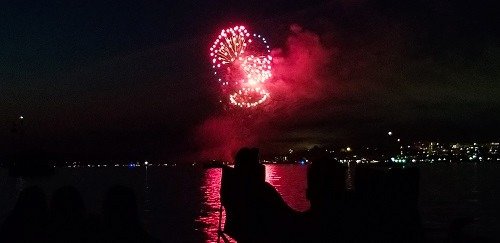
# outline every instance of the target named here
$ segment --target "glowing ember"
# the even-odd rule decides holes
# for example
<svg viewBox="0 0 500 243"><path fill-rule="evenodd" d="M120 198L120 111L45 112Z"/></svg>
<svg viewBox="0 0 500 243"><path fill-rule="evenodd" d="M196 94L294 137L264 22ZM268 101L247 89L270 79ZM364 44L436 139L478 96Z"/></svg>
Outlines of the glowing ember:
<svg viewBox="0 0 500 243"><path fill-rule="evenodd" d="M250 34L244 26L236 26L222 30L218 37L210 49L210 55L214 74L218 79L223 88L223 93L229 96L229 102L235 106L247 108L254 107L266 101L269 97L269 93L265 88L264 83L272 76L271 67L272 57L269 55L270 51L266 39L256 34Z"/></svg>
<svg viewBox="0 0 500 243"><path fill-rule="evenodd" d="M230 95L229 97L231 104L236 105L240 107L248 107L246 108L254 107L266 101L269 96L269 93L265 90L258 88L243 88Z"/></svg>
<svg viewBox="0 0 500 243"><path fill-rule="evenodd" d="M259 83L263 83L271 77L271 56L265 57L258 57L250 56L245 59L241 65L246 75L247 79L247 83L251 85Z"/></svg>

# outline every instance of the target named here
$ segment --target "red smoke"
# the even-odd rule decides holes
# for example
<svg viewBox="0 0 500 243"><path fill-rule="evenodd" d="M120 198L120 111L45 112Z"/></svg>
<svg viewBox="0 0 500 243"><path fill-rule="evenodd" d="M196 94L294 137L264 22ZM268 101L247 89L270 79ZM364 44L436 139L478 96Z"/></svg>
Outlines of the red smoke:
<svg viewBox="0 0 500 243"><path fill-rule="evenodd" d="M237 109L228 111L222 115L211 117L197 127L195 135L200 150L197 155L198 159L219 159L231 161L235 152L242 146L256 146L261 147L265 144L270 144L277 138L284 136L286 132L280 130L281 126L300 118L304 109L327 96L332 94L333 79L327 77L326 69L331 62L333 51L322 44L320 36L312 32L303 29L298 25L293 24L290 28L291 33L287 39L285 47L272 50L273 62L273 78L266 84L272 96L265 106L242 110Z"/></svg>
<svg viewBox="0 0 500 243"><path fill-rule="evenodd" d="M204 121L196 130L197 142L200 148L200 150L196 157L203 160L214 159L219 159L227 161L231 161L235 152L241 147L255 145L257 141L256 138L251 131L252 124L245 124L244 120L238 118L234 115L228 114L211 117Z"/></svg>
<svg viewBox="0 0 500 243"><path fill-rule="evenodd" d="M316 100L323 97L327 92L326 88L331 88L328 82L325 82L323 71L331 59L333 51L328 49L322 45L320 38L317 34L303 30L299 25L291 25L291 33L287 40L285 49L277 49L273 50L273 74L275 78L273 84L274 88L273 91L277 93L279 98L284 99L285 103L296 104L303 102L309 99Z"/></svg>

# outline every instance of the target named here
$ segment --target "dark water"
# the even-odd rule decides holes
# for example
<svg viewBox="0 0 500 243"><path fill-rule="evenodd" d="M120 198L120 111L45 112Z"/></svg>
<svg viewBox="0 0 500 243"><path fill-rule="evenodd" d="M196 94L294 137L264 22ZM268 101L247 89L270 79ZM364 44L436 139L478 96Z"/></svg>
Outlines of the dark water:
<svg viewBox="0 0 500 243"><path fill-rule="evenodd" d="M142 218L146 227L151 234L165 242L212 242L217 239L216 232L219 219L219 194L221 173L220 169L210 169L206 170L195 168L163 167L139 168L105 168L59 169L56 175L50 178L25 180L7 177L5 171L0 171L0 218L2 222L8 211L12 208L21 189L30 185L38 185L44 188L49 196L57 188L64 185L75 185L81 192L90 213L99 214L104 194L111 185L120 184L133 188L137 194ZM467 229L470 233L499 240L500 220L500 164L488 164L482 165L462 164L460 165L429 165L421 166L420 210L428 237L437 241L445 240L446 230L452 219L464 216L472 216L476 221ZM307 167L294 165L268 165L266 179L277 188L289 205L299 211L308 210L309 204L305 197Z"/></svg>

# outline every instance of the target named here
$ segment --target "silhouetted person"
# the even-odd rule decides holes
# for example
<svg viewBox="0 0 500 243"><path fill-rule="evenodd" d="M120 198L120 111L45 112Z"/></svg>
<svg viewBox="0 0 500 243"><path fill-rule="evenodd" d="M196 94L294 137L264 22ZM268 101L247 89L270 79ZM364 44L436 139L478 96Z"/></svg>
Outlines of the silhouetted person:
<svg viewBox="0 0 500 243"><path fill-rule="evenodd" d="M259 163L258 156L258 149L241 148L235 156L235 168L224 167L221 191L221 200L226 210L226 222L224 228L224 232L228 234L239 242L289 242L292 234L295 220L295 212L284 201L276 190L269 183L265 182L265 167Z"/></svg>
<svg viewBox="0 0 500 243"><path fill-rule="evenodd" d="M345 177L346 169L340 166L336 160L332 160L319 153L317 154L313 153L311 160L312 162L308 169L307 180L307 190L306 194L307 198L310 202L310 210L304 213L303 218L302 236L300 240L306 242L347 242L350 236L349 232L351 225L353 205L350 196L346 190Z"/></svg>
<svg viewBox="0 0 500 243"><path fill-rule="evenodd" d="M246 147L239 150L235 157L235 161L234 168L240 178L247 182L251 183L258 182L265 182L265 166L259 162L259 150L256 148L246 148Z"/></svg>
<svg viewBox="0 0 500 243"><path fill-rule="evenodd" d="M130 188L122 186L113 186L107 193L103 207L103 223L102 242L109 243L119 242L122 243L139 243L159 242L150 236L144 229L138 217L138 210L135 193Z"/></svg>
<svg viewBox="0 0 500 243"><path fill-rule="evenodd" d="M89 235L84 202L78 190L71 186L66 186L58 189L53 194L50 206L50 218L49 241L52 242L72 242L76 243L89 242Z"/></svg>
<svg viewBox="0 0 500 243"><path fill-rule="evenodd" d="M47 234L46 229L48 214L48 212L45 194L40 187L32 186L21 191L17 203L4 222L0 230L0 242L24 243L33 242L47 242Z"/></svg>

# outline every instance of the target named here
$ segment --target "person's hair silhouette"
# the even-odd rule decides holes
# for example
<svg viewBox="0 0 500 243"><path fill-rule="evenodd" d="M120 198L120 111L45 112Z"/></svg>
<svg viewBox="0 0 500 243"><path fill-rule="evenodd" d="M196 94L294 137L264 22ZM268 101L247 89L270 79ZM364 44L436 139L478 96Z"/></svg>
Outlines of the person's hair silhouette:
<svg viewBox="0 0 500 243"><path fill-rule="evenodd" d="M144 229L139 219L138 213L137 200L134 191L127 187L118 185L110 188L108 191L103 204L104 230L103 235L103 242L157 242L157 240L152 238Z"/></svg>
<svg viewBox="0 0 500 243"><path fill-rule="evenodd" d="M55 191L52 197L50 208L50 223L49 238L50 242L87 242L88 236L86 220L86 214L84 202L78 190L72 186L64 186Z"/></svg>
<svg viewBox="0 0 500 243"><path fill-rule="evenodd" d="M345 241L347 237L347 227L349 219L348 211L350 210L350 202L347 196L345 178L346 170L336 160L330 159L325 154L318 151L311 151L311 163L308 168L306 196L310 203L310 209L306 212L303 224L305 231L302 240L306 241L310 240L314 241L321 240L327 242L333 241L340 242Z"/></svg>
<svg viewBox="0 0 500 243"><path fill-rule="evenodd" d="M258 148L250 148L244 147L239 150L235 156L235 165L234 167L237 172L241 178L247 182L261 182L265 181L265 167L259 161L259 152Z"/></svg>
<svg viewBox="0 0 500 243"><path fill-rule="evenodd" d="M307 184L307 192L306 190L307 197L310 202L312 210L323 210L327 207L331 207L337 201L342 200L343 195L345 192L345 168L341 167L336 160L331 160L319 157L317 159L313 160L308 169Z"/></svg>
<svg viewBox="0 0 500 243"><path fill-rule="evenodd" d="M226 220L224 231L239 242L278 242L285 241L292 234L288 234L293 223L295 213L284 201L274 187L265 181L265 167L259 161L259 152L257 148L241 148L235 156L235 164L234 168L224 167L223 171L221 191L221 200L226 210Z"/></svg>
<svg viewBox="0 0 500 243"><path fill-rule="evenodd" d="M0 230L0 242L46 242L47 238L47 231L46 226L47 224L48 212L46 200L46 196L42 189L36 186L31 186L22 190L18 198L18 200L14 208L10 213L2 226Z"/></svg>

